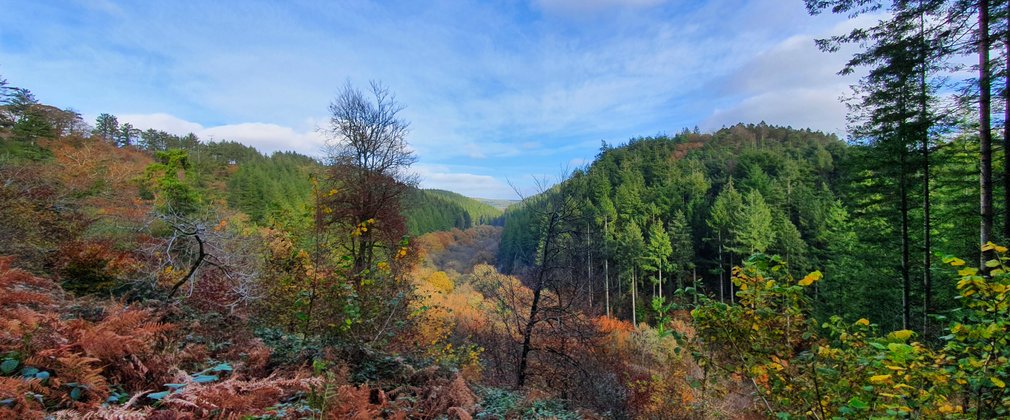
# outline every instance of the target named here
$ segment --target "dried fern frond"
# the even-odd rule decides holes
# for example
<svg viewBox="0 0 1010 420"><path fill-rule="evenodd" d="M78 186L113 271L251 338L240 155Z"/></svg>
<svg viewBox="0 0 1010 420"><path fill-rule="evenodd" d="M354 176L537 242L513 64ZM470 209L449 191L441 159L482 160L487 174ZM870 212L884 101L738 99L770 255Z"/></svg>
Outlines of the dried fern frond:
<svg viewBox="0 0 1010 420"><path fill-rule="evenodd" d="M0 400L10 400L13 402L8 406L0 407L0 418L9 418L13 419L30 418L43 418L45 413L43 405L38 401L33 398L28 397L29 393L34 393L39 394L46 391L39 386L37 381L24 381L16 378L4 377L0 377Z"/></svg>
<svg viewBox="0 0 1010 420"><path fill-rule="evenodd" d="M372 389L366 385L355 386L346 385L339 387L333 407L327 414L327 418L332 419L348 419L361 420L379 418L384 406L388 401L385 394L382 390L377 390L377 397L373 404L372 397Z"/></svg>
<svg viewBox="0 0 1010 420"><path fill-rule="evenodd" d="M34 276L25 271L11 267L13 257L0 257L0 313L5 313L21 305L38 307L52 303L51 293L56 286L51 280Z"/></svg>
<svg viewBox="0 0 1010 420"><path fill-rule="evenodd" d="M221 417L227 417L231 415L256 415L265 414L268 408L275 405L284 398L299 392L308 392L312 386L319 386L323 381L319 378L310 378L298 377L287 379L269 377L262 379L252 380L228 379L221 382L202 385L191 382L180 392L169 395L163 400L163 404L167 407L183 411L190 411L199 416L206 416L212 413Z"/></svg>

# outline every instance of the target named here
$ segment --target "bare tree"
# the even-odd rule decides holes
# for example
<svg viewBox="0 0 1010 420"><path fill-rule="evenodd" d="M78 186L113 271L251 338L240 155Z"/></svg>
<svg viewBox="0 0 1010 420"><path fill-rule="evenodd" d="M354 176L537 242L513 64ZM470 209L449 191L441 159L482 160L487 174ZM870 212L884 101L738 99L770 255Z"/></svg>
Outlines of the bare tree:
<svg viewBox="0 0 1010 420"><path fill-rule="evenodd" d="M238 307L258 298L260 294L255 282L259 274L259 250L253 238L247 238L227 228L226 221L210 228L205 221L197 218L184 216L169 211L162 214L157 214L157 218L171 229L171 233L160 245L161 250L152 250L163 256L160 262L159 272L166 267L179 267L184 271L183 275L174 281L169 293L169 298L174 297L185 285L189 284L189 294L193 293L194 286L208 268L216 272L218 281L224 282L229 301L225 303L229 310L233 311Z"/></svg>
<svg viewBox="0 0 1010 420"><path fill-rule="evenodd" d="M405 223L400 211L401 201L410 187L416 184L416 176L407 171L417 159L407 145L408 123L398 116L403 109L386 87L377 82L371 82L368 96L347 82L330 105L330 122L327 132L330 138L327 148L330 181L333 187L325 203L330 223L354 230L351 240L346 245L352 257L354 272L358 273L370 267L374 260L376 247L396 244L406 232Z"/></svg>
<svg viewBox="0 0 1010 420"><path fill-rule="evenodd" d="M529 289L528 299L509 299L504 303L513 305L513 311L520 318L514 319L521 342L518 353L515 387L522 388L528 381L527 371L533 351L540 351L555 359L555 363L569 363L578 366L577 361L567 357L566 345L568 338L581 337L579 333L584 329L581 303L577 298L583 291L585 279L574 274L578 250L578 235L580 227L584 224L578 204L571 195L559 190L549 190L546 182L540 181L538 185L541 193L533 199L524 200L534 214L535 226L540 241L537 247L534 265L525 276L525 287ZM535 337L545 331L554 339L552 344Z"/></svg>

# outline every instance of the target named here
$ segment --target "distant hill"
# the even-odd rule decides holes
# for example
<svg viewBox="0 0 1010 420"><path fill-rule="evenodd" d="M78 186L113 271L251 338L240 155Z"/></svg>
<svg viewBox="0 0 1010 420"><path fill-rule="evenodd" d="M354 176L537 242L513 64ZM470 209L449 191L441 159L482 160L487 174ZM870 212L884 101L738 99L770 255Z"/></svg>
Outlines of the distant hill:
<svg viewBox="0 0 1010 420"><path fill-rule="evenodd" d="M499 199L473 198L480 202L488 205L495 208L503 211L510 206L519 202L519 200Z"/></svg>
<svg viewBox="0 0 1010 420"><path fill-rule="evenodd" d="M404 207L408 230L413 236L431 232L449 230L455 228L466 229L476 225L487 224L499 224L502 214L502 210L478 200L448 191L432 189L418 189L408 197Z"/></svg>

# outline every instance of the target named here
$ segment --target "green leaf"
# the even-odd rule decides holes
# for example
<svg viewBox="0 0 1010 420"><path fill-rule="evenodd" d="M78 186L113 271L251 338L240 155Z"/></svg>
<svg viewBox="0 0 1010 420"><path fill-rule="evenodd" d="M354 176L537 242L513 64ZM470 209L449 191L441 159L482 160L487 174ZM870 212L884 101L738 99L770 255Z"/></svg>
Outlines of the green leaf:
<svg viewBox="0 0 1010 420"><path fill-rule="evenodd" d="M197 375L192 378L194 382L199 383L207 383L215 381L219 379L219 377L215 375Z"/></svg>
<svg viewBox="0 0 1010 420"><path fill-rule="evenodd" d="M170 391L161 391L163 392L152 393L147 395L147 398L160 401L161 400L168 396L169 392Z"/></svg>
<svg viewBox="0 0 1010 420"><path fill-rule="evenodd" d="M34 377L38 372L39 374L39 369L32 367L24 367L21 371L21 375L25 378L29 378Z"/></svg>
<svg viewBox="0 0 1010 420"><path fill-rule="evenodd" d="M865 410L869 409L869 405L857 397L854 397L849 400L848 405L850 407L857 410Z"/></svg>
<svg viewBox="0 0 1010 420"><path fill-rule="evenodd" d="M19 361L14 359L5 359L0 365L0 370L5 374L9 374L15 371L19 365Z"/></svg>

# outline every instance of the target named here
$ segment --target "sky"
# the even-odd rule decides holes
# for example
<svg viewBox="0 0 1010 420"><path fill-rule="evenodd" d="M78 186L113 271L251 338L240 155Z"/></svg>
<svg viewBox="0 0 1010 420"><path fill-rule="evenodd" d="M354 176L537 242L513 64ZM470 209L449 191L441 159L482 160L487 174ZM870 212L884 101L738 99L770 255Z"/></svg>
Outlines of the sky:
<svg viewBox="0 0 1010 420"><path fill-rule="evenodd" d="M615 146L636 137L677 133L688 127L708 132L737 123L768 123L845 134L845 106L840 100L854 79L837 75L848 55L818 52L813 40L842 32L858 24L838 15L808 15L802 0L630 0L372 1L0 1L0 73L11 85L30 89L44 103L75 109L91 122L100 113L111 113L141 129L154 128L181 135L192 132L204 140L235 140L268 153L285 149L320 157L325 140L328 104L346 82L364 90L370 81L379 81L394 92L410 125L409 142L419 161L413 166L422 187L446 189L473 197L508 198L535 193L537 180L553 181L592 161L604 141Z"/></svg>

